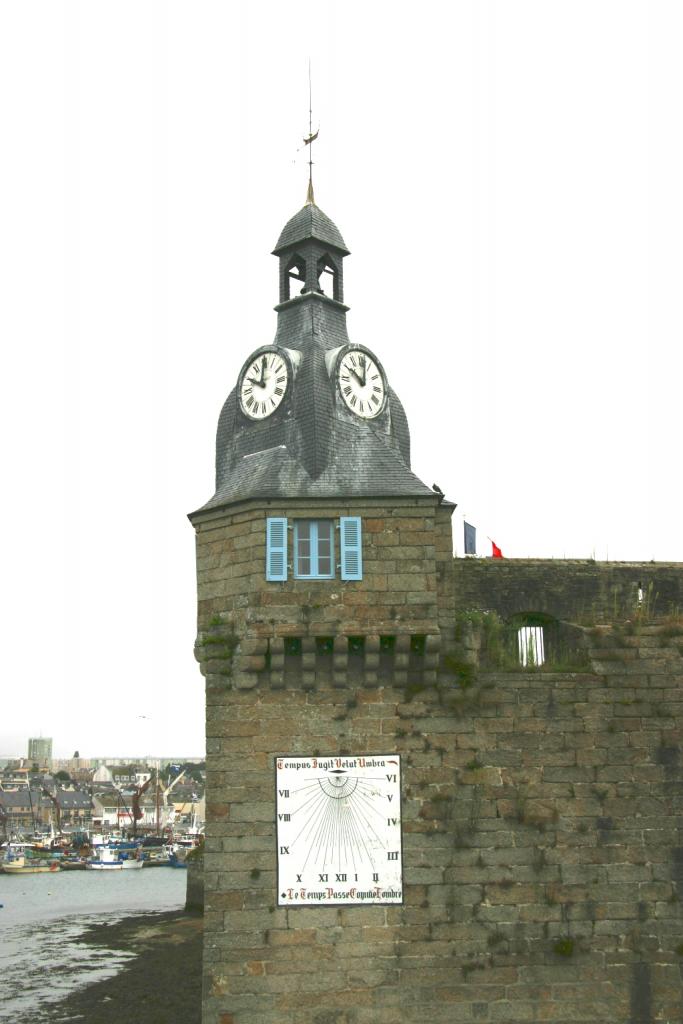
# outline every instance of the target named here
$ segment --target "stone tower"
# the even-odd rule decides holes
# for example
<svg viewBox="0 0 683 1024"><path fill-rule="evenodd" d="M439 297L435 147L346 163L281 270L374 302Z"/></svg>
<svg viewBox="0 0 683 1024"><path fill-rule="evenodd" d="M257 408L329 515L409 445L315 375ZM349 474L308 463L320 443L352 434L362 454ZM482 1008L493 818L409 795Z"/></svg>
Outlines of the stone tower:
<svg viewBox="0 0 683 1024"><path fill-rule="evenodd" d="M341 913L369 914L378 927L386 925L386 905L403 903L400 762L393 737L397 727L394 689L435 683L443 617L452 607L446 582L452 556L451 505L421 481L410 469L410 440L406 416L381 363L381 352L348 338L342 264L349 253L338 227L311 201L284 226L274 251L279 263L278 323L274 341L249 353L221 412L216 441L216 492L190 519L196 529L198 592L197 656L206 679L208 780L206 876L206 1020L258 1023L312 1020L295 1000L288 1011L265 967L249 974L257 945L271 946L276 958L323 912L336 927ZM306 957L332 994L329 1006L339 1007L345 988L329 947L316 947ZM319 797L312 815L295 801L291 778L299 774ZM246 987L233 974L251 978Z"/></svg>

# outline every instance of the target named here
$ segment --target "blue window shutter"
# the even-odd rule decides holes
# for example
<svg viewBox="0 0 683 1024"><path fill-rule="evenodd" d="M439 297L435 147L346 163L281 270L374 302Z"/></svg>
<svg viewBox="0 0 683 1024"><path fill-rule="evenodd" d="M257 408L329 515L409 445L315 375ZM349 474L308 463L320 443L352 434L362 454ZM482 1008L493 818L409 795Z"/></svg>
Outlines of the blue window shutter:
<svg viewBox="0 0 683 1024"><path fill-rule="evenodd" d="M362 580L362 537L361 518L354 516L340 517L341 576L342 580Z"/></svg>
<svg viewBox="0 0 683 1024"><path fill-rule="evenodd" d="M285 581L287 577L287 519L282 517L268 517L267 522L266 549L266 581Z"/></svg>

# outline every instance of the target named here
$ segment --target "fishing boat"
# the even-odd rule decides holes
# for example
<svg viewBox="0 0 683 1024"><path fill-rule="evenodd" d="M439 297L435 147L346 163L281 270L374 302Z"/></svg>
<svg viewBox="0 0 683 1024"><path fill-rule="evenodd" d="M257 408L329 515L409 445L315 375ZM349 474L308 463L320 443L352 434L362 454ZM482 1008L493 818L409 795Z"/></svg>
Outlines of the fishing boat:
<svg viewBox="0 0 683 1024"><path fill-rule="evenodd" d="M142 840L142 847L145 857L145 866L151 867L156 866L168 866L170 854L173 852L173 847L164 836L149 836Z"/></svg>
<svg viewBox="0 0 683 1024"><path fill-rule="evenodd" d="M86 861L86 870L100 870L105 871L118 870L122 870L122 863L119 858L118 851L115 847L103 846L99 846L96 850L94 856Z"/></svg>
<svg viewBox="0 0 683 1024"><path fill-rule="evenodd" d="M142 869L144 866L144 860L141 856L137 858L129 858L121 860L121 865L122 869L126 870L135 869Z"/></svg>
<svg viewBox="0 0 683 1024"><path fill-rule="evenodd" d="M7 874L11 874L20 875L32 873L44 873L59 871L59 863L55 860L49 860L43 857L31 856L29 851L18 853L13 853L10 849L7 853L4 860L0 866L3 872Z"/></svg>
<svg viewBox="0 0 683 1024"><path fill-rule="evenodd" d="M135 843L114 843L114 844L98 846L94 851L94 855L86 863L86 868L90 870L122 870L141 869L144 865L144 860L139 845Z"/></svg>

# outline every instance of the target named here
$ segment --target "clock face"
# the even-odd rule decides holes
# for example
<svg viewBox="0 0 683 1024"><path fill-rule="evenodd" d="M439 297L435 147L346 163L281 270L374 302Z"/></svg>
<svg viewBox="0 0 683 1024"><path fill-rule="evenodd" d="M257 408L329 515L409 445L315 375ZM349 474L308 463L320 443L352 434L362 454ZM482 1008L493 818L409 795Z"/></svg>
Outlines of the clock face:
<svg viewBox="0 0 683 1024"><path fill-rule="evenodd" d="M360 905L403 902L402 871L400 755L280 757L275 758L278 871L278 906Z"/></svg>
<svg viewBox="0 0 683 1024"><path fill-rule="evenodd" d="M283 399L287 390L289 374L286 360L280 352L270 350L261 353L247 361L240 374L239 386L239 400L242 411L253 420L261 420L272 414L279 406Z"/></svg>
<svg viewBox="0 0 683 1024"><path fill-rule="evenodd" d="M338 364L337 377L341 396L349 409L361 418L370 419L378 415L385 406L386 388L383 372L373 357L363 350L356 348L346 349Z"/></svg>

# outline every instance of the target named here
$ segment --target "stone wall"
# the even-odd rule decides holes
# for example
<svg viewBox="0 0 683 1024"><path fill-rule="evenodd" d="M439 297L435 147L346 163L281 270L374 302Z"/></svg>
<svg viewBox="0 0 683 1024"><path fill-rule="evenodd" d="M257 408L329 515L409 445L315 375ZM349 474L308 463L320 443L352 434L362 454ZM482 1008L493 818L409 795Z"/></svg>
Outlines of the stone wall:
<svg viewBox="0 0 683 1024"><path fill-rule="evenodd" d="M655 626L636 622L626 629L595 629L584 632L590 661L587 672L463 672L456 657L443 657L436 677L414 674L371 677L325 674L309 663L306 685L239 667L243 655L237 638L225 674L207 672L208 814L206 860L205 1024L405 1024L479 1021L636 1024L683 1019L683 925L680 900L683 890L681 708L683 669L681 625L673 619ZM403 906L277 908L273 755L371 752L402 754L404 901ZM464 607L483 605L472 578L495 571L470 562L455 564L457 601ZM557 599L544 610L569 614L576 600L563 597L557 574ZM508 597L513 612L514 575L504 566L507 585L490 592ZM473 576L463 585L463 564Z"/></svg>
<svg viewBox="0 0 683 1024"><path fill-rule="evenodd" d="M203 856L194 856L187 861L187 876L185 909L188 911L203 911L204 907L204 863Z"/></svg>
<svg viewBox="0 0 683 1024"><path fill-rule="evenodd" d="M683 611L683 568L680 563L608 563L589 561L516 559L481 559L466 558L453 560L450 578L454 603L457 609L494 609L505 619L522 613L539 612L574 622L612 622L631 617L638 609L638 591L640 586L647 615L656 617Z"/></svg>

